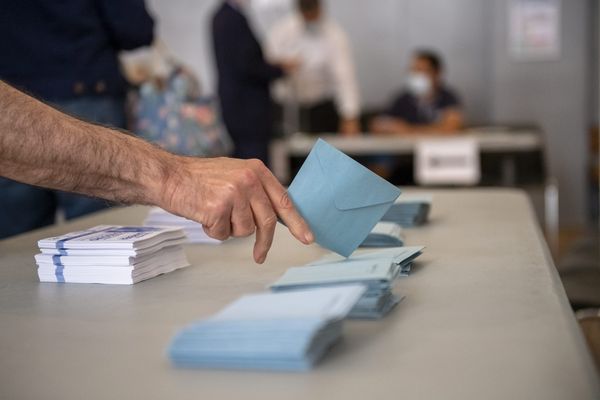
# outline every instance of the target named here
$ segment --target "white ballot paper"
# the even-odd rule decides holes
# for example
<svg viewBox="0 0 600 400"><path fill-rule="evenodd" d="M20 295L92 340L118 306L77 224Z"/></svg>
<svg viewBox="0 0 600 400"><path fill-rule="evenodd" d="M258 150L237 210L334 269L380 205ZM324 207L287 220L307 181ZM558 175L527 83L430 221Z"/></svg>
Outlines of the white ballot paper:
<svg viewBox="0 0 600 400"><path fill-rule="evenodd" d="M60 236L43 239L38 242L41 252L35 256L40 282L75 283L133 284L189 265L182 246L185 241L185 235L181 229L174 228L139 226L110 226L102 225L82 231L75 232Z"/></svg>
<svg viewBox="0 0 600 400"><path fill-rule="evenodd" d="M158 207L152 207L149 212L144 222L144 225L153 226L168 226L181 228L185 233L189 243L200 244L219 244L223 241L209 237L204 230L202 224L196 222L170 213Z"/></svg>
<svg viewBox="0 0 600 400"><path fill-rule="evenodd" d="M167 353L174 365L182 367L195 367L237 369L304 370L310 369L341 336L343 320L366 290L362 285L348 285L333 288L313 289L284 293L269 293L250 295L240 298L212 317L193 324L181 330L173 339Z"/></svg>

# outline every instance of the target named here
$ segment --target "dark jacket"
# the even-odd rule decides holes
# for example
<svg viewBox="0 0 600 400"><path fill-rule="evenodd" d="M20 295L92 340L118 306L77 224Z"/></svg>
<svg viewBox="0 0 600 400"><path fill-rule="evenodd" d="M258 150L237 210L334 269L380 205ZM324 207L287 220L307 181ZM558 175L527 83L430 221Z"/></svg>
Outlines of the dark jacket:
<svg viewBox="0 0 600 400"><path fill-rule="evenodd" d="M227 2L223 2L214 15L212 23L212 33L214 50L218 75L218 93L220 100L224 122L231 136L238 143L246 141L269 141L272 125L271 113L272 107L269 89L270 82L284 74L281 68L270 64L265 61L262 50L250 27L246 18L242 13Z"/></svg>
<svg viewBox="0 0 600 400"><path fill-rule="evenodd" d="M117 52L151 44L153 37L153 21L141 0L1 0L0 8L0 78L20 88L49 101L67 100L81 96L96 95L120 96L125 92L126 84L119 67Z"/></svg>

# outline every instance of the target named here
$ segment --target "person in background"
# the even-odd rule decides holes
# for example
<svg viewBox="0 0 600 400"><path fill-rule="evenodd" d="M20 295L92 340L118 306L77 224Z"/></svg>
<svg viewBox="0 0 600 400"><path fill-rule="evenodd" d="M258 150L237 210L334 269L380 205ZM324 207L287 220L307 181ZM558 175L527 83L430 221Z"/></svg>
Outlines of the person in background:
<svg viewBox="0 0 600 400"><path fill-rule="evenodd" d="M0 79L36 96L64 111L80 118L120 128L125 126L125 110L124 105L126 82L121 74L118 58L119 51L131 49L150 44L153 38L153 20L146 10L143 0L71 0L53 1L31 0L3 0L0 4L0 61ZM0 238L20 233L53 223L58 209L62 210L67 220L108 207L107 203L99 200L58 191L43 189L0 178ZM36 115L21 116L34 119Z"/></svg>
<svg viewBox="0 0 600 400"><path fill-rule="evenodd" d="M244 13L244 9L247 5L245 0L228 0L222 2L213 16L212 25L212 37L218 77L218 92L223 120L235 146L234 157L245 159L256 158L268 165L269 157L269 143L272 136L273 105L269 89L270 83L297 67L297 62L292 60L279 63L269 63L265 60L262 49L252 30Z"/></svg>
<svg viewBox="0 0 600 400"><path fill-rule="evenodd" d="M360 132L359 118L360 106L359 93L351 49L346 34L339 25L326 16L320 0L297 0L297 12L283 19L272 28L267 37L267 52L270 57L277 59L296 56L300 61L299 68L285 82L279 82L275 89L275 97L284 105L296 103L299 107L299 129L304 132L318 133L339 131L344 134L356 134Z"/></svg>
<svg viewBox="0 0 600 400"><path fill-rule="evenodd" d="M436 134L458 132L463 126L463 114L459 98L456 93L446 86L443 80L444 65L441 57L433 51L423 50L417 50L414 55L404 91L396 98L384 114L373 119L370 128L371 133L384 135L423 134L432 133Z"/></svg>

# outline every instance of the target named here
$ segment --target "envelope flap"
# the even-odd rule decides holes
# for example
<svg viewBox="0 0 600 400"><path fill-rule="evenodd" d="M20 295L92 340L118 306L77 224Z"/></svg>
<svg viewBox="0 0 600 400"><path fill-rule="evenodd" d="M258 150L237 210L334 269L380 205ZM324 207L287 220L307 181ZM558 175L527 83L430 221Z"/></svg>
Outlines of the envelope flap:
<svg viewBox="0 0 600 400"><path fill-rule="evenodd" d="M333 191L334 203L339 210L348 210L378 205L392 202L401 194L399 189L321 139L316 142L314 150L323 173Z"/></svg>

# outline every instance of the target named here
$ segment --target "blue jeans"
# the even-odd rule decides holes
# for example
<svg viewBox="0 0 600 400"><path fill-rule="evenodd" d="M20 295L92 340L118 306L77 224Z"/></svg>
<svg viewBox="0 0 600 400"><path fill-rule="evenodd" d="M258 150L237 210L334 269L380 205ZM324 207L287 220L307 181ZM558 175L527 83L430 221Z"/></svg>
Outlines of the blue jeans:
<svg viewBox="0 0 600 400"><path fill-rule="evenodd" d="M104 209L110 206L107 202L89 197L40 188L16 182L8 179L0 178L0 238L11 236L54 223L56 212L59 209L63 211L67 219L71 219ZM87 97L78 99L53 103L57 108L80 118L102 124L121 128L125 128L125 119L124 100L119 98Z"/></svg>

